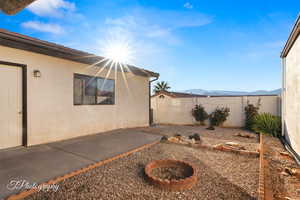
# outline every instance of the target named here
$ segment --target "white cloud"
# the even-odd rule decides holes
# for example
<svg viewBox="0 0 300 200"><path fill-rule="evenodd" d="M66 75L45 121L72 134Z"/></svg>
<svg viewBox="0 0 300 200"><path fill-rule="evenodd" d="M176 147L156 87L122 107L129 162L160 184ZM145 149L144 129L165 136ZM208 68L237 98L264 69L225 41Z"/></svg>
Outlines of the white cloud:
<svg viewBox="0 0 300 200"><path fill-rule="evenodd" d="M165 28L158 27L154 28L150 33L149 31L146 35L151 38L155 38L164 37L170 35L170 31L172 30Z"/></svg>
<svg viewBox="0 0 300 200"><path fill-rule="evenodd" d="M28 9L35 14L39 16L44 16L59 17L63 17L66 13L70 12L74 12L76 8L75 4L71 2L64 0L37 0L27 7L29 8Z"/></svg>
<svg viewBox="0 0 300 200"><path fill-rule="evenodd" d="M193 6L190 2L186 2L184 5L184 7L188 9L192 9L193 7Z"/></svg>
<svg viewBox="0 0 300 200"><path fill-rule="evenodd" d="M21 24L22 27L35 30L35 31L44 32L55 34L62 34L64 33L64 29L59 25L58 24L44 23L37 21L29 21Z"/></svg>
<svg viewBox="0 0 300 200"><path fill-rule="evenodd" d="M176 28L177 29L193 27L199 27L211 23L212 21L211 17L197 12L185 11L181 12L175 11L149 10L150 9L137 8L139 9L134 9L130 15L126 15L119 18L107 18L105 22L108 26L108 28L118 28L130 33L130 34L134 34L135 38L144 38L161 40L161 42L167 43L173 45L179 44L181 40L175 33Z"/></svg>

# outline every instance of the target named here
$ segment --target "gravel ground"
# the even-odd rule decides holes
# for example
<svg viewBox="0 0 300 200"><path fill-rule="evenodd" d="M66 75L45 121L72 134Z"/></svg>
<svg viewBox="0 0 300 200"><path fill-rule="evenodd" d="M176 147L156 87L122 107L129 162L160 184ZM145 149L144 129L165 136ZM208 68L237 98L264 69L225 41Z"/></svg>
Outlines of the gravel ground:
<svg viewBox="0 0 300 200"><path fill-rule="evenodd" d="M264 142L265 146L265 157L268 161L269 165L269 180L272 186L273 194L276 200L284 197L288 197L292 199L300 199L300 179L292 176L284 172L286 167L291 168L300 168L295 161L287 158L279 154L281 152L289 153L284 148L279 139L269 136L265 136Z"/></svg>
<svg viewBox="0 0 300 200"><path fill-rule="evenodd" d="M252 199L256 199L257 195L259 166L259 162L257 158L247 157L229 153L212 151L202 149L198 149L172 144L161 143L152 147L117 160L61 182L58 192L38 192L25 199L107 199L111 200L116 199L178 199L195 200L199 199L203 200L228 199L232 200L239 199L243 200ZM173 192L163 191L151 185L146 181L144 173L144 168L147 163L153 160L162 159L170 158L182 160L193 163L198 168L197 172L198 180L196 185L190 190L179 192Z"/></svg>
<svg viewBox="0 0 300 200"><path fill-rule="evenodd" d="M229 142L236 142L244 146L246 150L252 151L256 151L258 148L259 139L258 135L252 132L245 130L237 128L224 128L216 127L215 130L207 130L205 126L192 126L172 125L161 125L147 128L138 128L138 129L149 133L156 134L169 137L178 134L185 136L189 136L197 132L200 136L203 144L212 146L217 144ZM238 133L251 135L254 138L248 138L236 136Z"/></svg>

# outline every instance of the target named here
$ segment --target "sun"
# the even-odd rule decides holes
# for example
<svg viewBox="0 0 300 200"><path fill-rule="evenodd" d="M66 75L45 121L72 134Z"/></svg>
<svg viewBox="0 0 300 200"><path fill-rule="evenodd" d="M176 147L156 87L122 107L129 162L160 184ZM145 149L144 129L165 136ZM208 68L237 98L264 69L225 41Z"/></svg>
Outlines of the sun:
<svg viewBox="0 0 300 200"><path fill-rule="evenodd" d="M116 42L110 42L105 45L102 50L103 54L104 57L110 60L115 63L122 64L128 64L132 61L133 57L133 53L132 49L128 43L124 42L118 42L114 41Z"/></svg>

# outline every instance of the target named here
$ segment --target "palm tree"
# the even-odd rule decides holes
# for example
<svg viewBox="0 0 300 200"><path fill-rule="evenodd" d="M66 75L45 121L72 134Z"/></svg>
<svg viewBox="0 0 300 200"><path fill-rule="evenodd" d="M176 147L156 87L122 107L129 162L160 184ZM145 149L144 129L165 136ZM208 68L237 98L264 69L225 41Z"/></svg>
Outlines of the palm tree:
<svg viewBox="0 0 300 200"><path fill-rule="evenodd" d="M162 91L167 91L171 88L168 84L167 82L163 81L159 82L158 81L154 87L154 91L153 89L154 93L156 93Z"/></svg>

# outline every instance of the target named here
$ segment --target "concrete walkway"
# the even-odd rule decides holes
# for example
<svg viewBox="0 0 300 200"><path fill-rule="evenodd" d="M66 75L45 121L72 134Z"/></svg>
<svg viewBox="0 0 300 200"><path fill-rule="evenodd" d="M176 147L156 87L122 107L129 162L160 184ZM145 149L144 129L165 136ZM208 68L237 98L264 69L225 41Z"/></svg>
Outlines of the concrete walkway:
<svg viewBox="0 0 300 200"><path fill-rule="evenodd" d="M129 151L146 144L151 143L160 139L160 136L145 133L130 129L126 129L122 130L112 131L95 135L89 136L48 144L35 146L27 148L23 147L7 150L0 150L0 199L4 198L11 194L18 193L18 190L11 190L7 189L8 184L13 180L19 181L24 180L32 184L45 182L55 177L63 175L67 173L94 163L117 155Z"/></svg>

